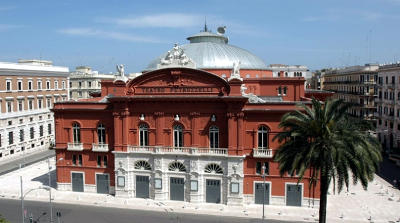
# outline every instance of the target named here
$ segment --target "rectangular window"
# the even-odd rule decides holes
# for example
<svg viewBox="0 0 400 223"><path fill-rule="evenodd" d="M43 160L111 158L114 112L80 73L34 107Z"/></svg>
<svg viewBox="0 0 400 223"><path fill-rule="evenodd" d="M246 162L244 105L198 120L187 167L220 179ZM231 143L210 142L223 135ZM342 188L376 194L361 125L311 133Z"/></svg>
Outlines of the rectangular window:
<svg viewBox="0 0 400 223"><path fill-rule="evenodd" d="M83 87L82 86L82 82L78 82L79 88Z"/></svg>
<svg viewBox="0 0 400 223"><path fill-rule="evenodd" d="M24 101L20 100L18 102L18 111L23 111L23 102Z"/></svg>
<svg viewBox="0 0 400 223"><path fill-rule="evenodd" d="M42 109L42 99L38 99L38 109Z"/></svg>
<svg viewBox="0 0 400 223"><path fill-rule="evenodd" d="M88 87L91 88L92 86L92 82L90 80L88 83Z"/></svg>
<svg viewBox="0 0 400 223"><path fill-rule="evenodd" d="M22 129L20 129L20 142L23 142L24 140L24 130Z"/></svg>
<svg viewBox="0 0 400 223"><path fill-rule="evenodd" d="M283 95L286 95L287 93L287 87L283 87Z"/></svg>
<svg viewBox="0 0 400 223"><path fill-rule="evenodd" d="M48 125L48 135L51 135L52 133L52 126L50 122Z"/></svg>
<svg viewBox="0 0 400 223"><path fill-rule="evenodd" d="M282 88L280 87L278 87L278 95L279 97L282 93Z"/></svg>
<svg viewBox="0 0 400 223"><path fill-rule="evenodd" d="M23 90L23 85L22 80L18 80L18 90L21 91Z"/></svg>
<svg viewBox="0 0 400 223"><path fill-rule="evenodd" d="M74 153L72 156L72 164L74 165L78 164L77 163L76 155Z"/></svg>
<svg viewBox="0 0 400 223"><path fill-rule="evenodd" d="M28 103L29 110L33 110L33 100L29 100Z"/></svg>
<svg viewBox="0 0 400 223"><path fill-rule="evenodd" d="M47 108L51 108L51 99L49 98L47 98Z"/></svg>
<svg viewBox="0 0 400 223"><path fill-rule="evenodd" d="M8 137L9 145L10 145L14 143L13 136L13 132L8 132Z"/></svg>
<svg viewBox="0 0 400 223"><path fill-rule="evenodd" d="M109 157L105 156L103 158L103 163L104 167L107 167L108 163L108 158Z"/></svg>
<svg viewBox="0 0 400 223"><path fill-rule="evenodd" d="M34 127L31 127L30 130L30 139L34 139Z"/></svg>
<svg viewBox="0 0 400 223"><path fill-rule="evenodd" d="M55 81L54 84L54 89L56 89L57 91L58 87L58 81Z"/></svg>
<svg viewBox="0 0 400 223"><path fill-rule="evenodd" d="M12 81L10 80L6 80L6 89L7 91L11 91L12 89Z"/></svg>
<svg viewBox="0 0 400 223"><path fill-rule="evenodd" d="M263 174L262 165L263 163L265 167L265 174L268 175L269 175L269 163L267 162L261 163L263 162L256 162L256 174L260 174L259 175Z"/></svg>
<svg viewBox="0 0 400 223"><path fill-rule="evenodd" d="M78 156L78 165L81 166L82 166L82 156L80 153Z"/></svg>
<svg viewBox="0 0 400 223"><path fill-rule="evenodd" d="M50 81L47 81L46 84L46 89L49 90L50 90Z"/></svg>
<svg viewBox="0 0 400 223"><path fill-rule="evenodd" d="M12 101L7 101L7 112L12 112Z"/></svg>
<svg viewBox="0 0 400 223"><path fill-rule="evenodd" d="M261 175L262 173L262 169L261 162L256 162L256 174L257 174Z"/></svg>
<svg viewBox="0 0 400 223"><path fill-rule="evenodd" d="M62 89L65 89L65 81L62 81Z"/></svg>
<svg viewBox="0 0 400 223"><path fill-rule="evenodd" d="M28 90L30 90L31 91L33 87L33 82L32 81L28 81Z"/></svg>
<svg viewBox="0 0 400 223"><path fill-rule="evenodd" d="M97 167L101 167L101 156L97 156Z"/></svg>
<svg viewBox="0 0 400 223"><path fill-rule="evenodd" d="M39 131L40 137L42 137L44 132L43 129L43 125L40 125L39 127Z"/></svg>

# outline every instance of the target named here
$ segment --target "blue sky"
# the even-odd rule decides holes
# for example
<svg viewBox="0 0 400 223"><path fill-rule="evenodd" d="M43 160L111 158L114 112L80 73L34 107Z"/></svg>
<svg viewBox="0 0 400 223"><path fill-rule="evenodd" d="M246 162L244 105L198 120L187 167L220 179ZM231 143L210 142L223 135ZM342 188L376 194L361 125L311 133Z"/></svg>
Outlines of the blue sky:
<svg viewBox="0 0 400 223"><path fill-rule="evenodd" d="M125 64L127 72L138 72L145 68L152 59L172 48L173 43L186 44L186 37L198 32L203 28L205 16L208 26L214 31L221 25L227 26L226 34L229 38L231 44L249 50L261 58L267 63L300 64L316 69L327 67L337 67L374 62L384 63L400 60L400 0L308 0L269 1L265 0L243 1L209 0L163 1L126 1L106 0L80 1L66 0L59 1L49 0L24 1L16 0L1 0L0 5L0 61L15 62L19 59L40 59L52 60L55 65L67 66L74 70L76 66L87 65L104 73L115 72L115 64Z"/></svg>

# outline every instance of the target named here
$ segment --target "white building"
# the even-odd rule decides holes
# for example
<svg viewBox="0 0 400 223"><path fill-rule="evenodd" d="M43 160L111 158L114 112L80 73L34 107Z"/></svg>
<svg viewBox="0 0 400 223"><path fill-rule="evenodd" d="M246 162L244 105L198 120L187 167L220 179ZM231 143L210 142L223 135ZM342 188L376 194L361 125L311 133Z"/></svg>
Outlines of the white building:
<svg viewBox="0 0 400 223"><path fill-rule="evenodd" d="M269 70L270 69L271 69L273 73L273 77L299 77L310 78L311 76L311 74L307 66L301 65L294 65L274 64L270 64Z"/></svg>
<svg viewBox="0 0 400 223"><path fill-rule="evenodd" d="M51 61L35 60L19 60L18 63L14 63L0 62L0 161L13 158L17 156L37 150L46 149L54 142L54 121L53 114L50 110L55 102L68 100L68 80L69 70L67 67L53 66Z"/></svg>
<svg viewBox="0 0 400 223"><path fill-rule="evenodd" d="M70 81L69 85L70 89L70 98L77 100L77 99L81 99L90 98L90 93L97 92L101 90L101 80L112 80L116 77L111 74L99 74L98 71L92 71L91 67L85 66L78 66L75 71L70 73Z"/></svg>

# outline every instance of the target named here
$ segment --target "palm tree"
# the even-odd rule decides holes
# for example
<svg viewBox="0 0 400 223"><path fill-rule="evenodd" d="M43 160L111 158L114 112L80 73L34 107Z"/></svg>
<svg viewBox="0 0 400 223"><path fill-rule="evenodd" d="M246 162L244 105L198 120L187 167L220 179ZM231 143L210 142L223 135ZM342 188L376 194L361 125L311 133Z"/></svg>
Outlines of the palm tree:
<svg viewBox="0 0 400 223"><path fill-rule="evenodd" d="M273 138L281 143L273 159L279 163L279 169L281 176L287 173L292 174L296 173L299 177L299 181L302 180L306 172L310 173L309 181L311 186L315 186L319 178L320 186L320 199L319 222L326 223L327 194L331 179L334 184L332 188L337 188L340 193L344 185L348 188L350 178L349 173L351 172L353 183L355 184L360 181L364 189L367 189L368 182L373 180L374 175L382 159L380 151L380 145L376 138L369 133L373 126L366 121L352 117L346 112L352 105L341 100L328 100L324 104L312 98L312 108L303 104L297 106L301 109L285 114L278 126L284 129Z"/></svg>

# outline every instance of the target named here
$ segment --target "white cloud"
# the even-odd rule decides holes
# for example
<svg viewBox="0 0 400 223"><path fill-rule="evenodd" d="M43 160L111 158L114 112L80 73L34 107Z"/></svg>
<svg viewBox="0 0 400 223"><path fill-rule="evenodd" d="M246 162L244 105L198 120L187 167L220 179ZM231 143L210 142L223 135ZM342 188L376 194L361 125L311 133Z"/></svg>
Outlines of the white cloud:
<svg viewBox="0 0 400 223"><path fill-rule="evenodd" d="M400 15L395 15L377 12L378 11L372 11L357 9L330 9L321 16L309 16L302 19L302 21L307 22L329 21L335 21L352 19L356 19L370 21L374 21L382 19L400 19Z"/></svg>
<svg viewBox="0 0 400 223"><path fill-rule="evenodd" d="M133 42L141 42L156 43L160 43L161 41L155 38L151 37L142 36L131 34L119 32L109 31L105 31L96 29L88 28L68 28L64 29L61 29L57 31L60 33L77 36L87 36L103 38Z"/></svg>
<svg viewBox="0 0 400 223"><path fill-rule="evenodd" d="M197 15L193 14L173 13L165 13L161 14L155 14L143 16L133 17L114 18L103 18L99 21L113 23L121 26L134 27L155 27L178 28L199 26L204 20L204 16Z"/></svg>

